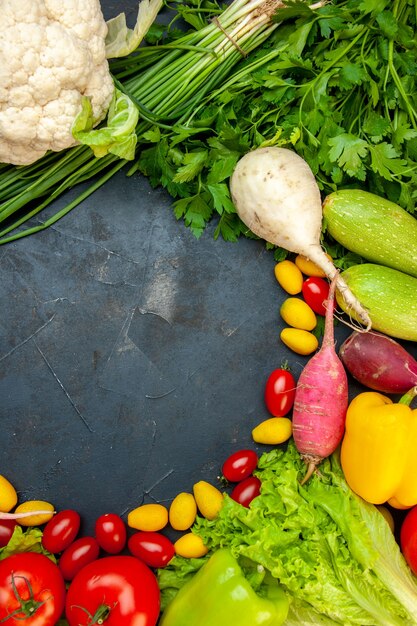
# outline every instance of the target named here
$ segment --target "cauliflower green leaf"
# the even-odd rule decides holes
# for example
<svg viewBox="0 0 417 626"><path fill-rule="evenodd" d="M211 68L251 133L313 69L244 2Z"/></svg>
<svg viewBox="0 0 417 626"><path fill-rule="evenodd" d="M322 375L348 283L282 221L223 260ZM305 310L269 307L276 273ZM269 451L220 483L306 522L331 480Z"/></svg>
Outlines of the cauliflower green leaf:
<svg viewBox="0 0 417 626"><path fill-rule="evenodd" d="M105 125L94 128L94 120L90 98L84 97L82 101L82 109L75 119L72 129L72 134L76 140L92 149L96 157L100 158L110 153L130 161L134 158L137 139L135 130L139 117L138 109L128 96L116 88L109 108Z"/></svg>
<svg viewBox="0 0 417 626"><path fill-rule="evenodd" d="M163 4L163 0L140 0L139 5L137 19L136 23L133 29L127 27L125 14L121 13L115 17L107 21L108 32L106 38L106 58L115 58L127 56L137 48L143 39L159 12Z"/></svg>

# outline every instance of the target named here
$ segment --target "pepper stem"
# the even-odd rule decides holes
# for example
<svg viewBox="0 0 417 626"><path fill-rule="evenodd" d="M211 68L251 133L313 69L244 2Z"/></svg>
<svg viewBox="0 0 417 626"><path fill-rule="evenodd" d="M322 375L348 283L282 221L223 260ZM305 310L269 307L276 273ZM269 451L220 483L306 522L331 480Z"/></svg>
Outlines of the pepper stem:
<svg viewBox="0 0 417 626"><path fill-rule="evenodd" d="M410 405L413 400L417 395L417 386L414 386L414 387L401 397L398 403L400 404L404 404L408 406L410 406Z"/></svg>

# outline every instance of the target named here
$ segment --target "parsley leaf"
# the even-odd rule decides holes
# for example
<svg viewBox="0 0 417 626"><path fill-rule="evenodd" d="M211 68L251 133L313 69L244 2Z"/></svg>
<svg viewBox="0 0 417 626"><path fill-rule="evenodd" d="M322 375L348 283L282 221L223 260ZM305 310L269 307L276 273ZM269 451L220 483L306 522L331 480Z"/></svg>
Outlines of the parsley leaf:
<svg viewBox="0 0 417 626"><path fill-rule="evenodd" d="M190 152L184 155L183 160L183 164L178 168L173 180L174 183L188 182L195 178L201 171L207 159L208 151L206 150L195 150L197 151Z"/></svg>
<svg viewBox="0 0 417 626"><path fill-rule="evenodd" d="M397 158L398 154L392 145L385 142L373 146L369 144L369 150L371 158L371 169L387 180L391 180L393 174L401 174L404 169L407 162L405 159Z"/></svg>
<svg viewBox="0 0 417 626"><path fill-rule="evenodd" d="M367 142L349 133L343 133L327 140L330 146L329 157L331 161L336 162L350 177L356 177L360 180L365 180L366 176L363 160L367 155L369 146Z"/></svg>

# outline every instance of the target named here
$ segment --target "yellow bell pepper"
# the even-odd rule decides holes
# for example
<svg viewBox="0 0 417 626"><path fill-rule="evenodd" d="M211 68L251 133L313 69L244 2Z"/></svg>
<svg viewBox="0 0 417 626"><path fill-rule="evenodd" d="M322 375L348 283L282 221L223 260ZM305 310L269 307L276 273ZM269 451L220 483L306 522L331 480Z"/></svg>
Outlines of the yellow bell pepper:
<svg viewBox="0 0 417 626"><path fill-rule="evenodd" d="M355 397L349 405L346 418L346 428L341 447L341 464L347 482L352 490L370 503L381 504L387 502L395 508L408 508L417 504L417 410L412 410L409 405L417 393L416 386L396 403L386 396L376 392L364 392Z"/></svg>

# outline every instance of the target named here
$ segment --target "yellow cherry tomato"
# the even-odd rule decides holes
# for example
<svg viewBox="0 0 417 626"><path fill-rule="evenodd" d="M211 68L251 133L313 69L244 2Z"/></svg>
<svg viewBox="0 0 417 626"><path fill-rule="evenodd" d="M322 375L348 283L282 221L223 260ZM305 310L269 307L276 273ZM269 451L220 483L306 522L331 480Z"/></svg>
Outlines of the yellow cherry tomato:
<svg viewBox="0 0 417 626"><path fill-rule="evenodd" d="M177 555L187 558L199 558L203 556L208 553L208 548L204 544L202 539L197 535L191 532L189 532L178 539L174 544L175 551Z"/></svg>
<svg viewBox="0 0 417 626"><path fill-rule="evenodd" d="M195 520L197 512L197 505L194 496L190 493L182 492L177 495L172 502L169 511L169 521L172 528L179 531L183 531L188 529L191 527Z"/></svg>
<svg viewBox="0 0 417 626"><path fill-rule="evenodd" d="M255 442L263 444L276 445L283 443L291 437L292 433L292 423L290 419L285 417L274 417L267 419L262 422L252 430L252 437Z"/></svg>
<svg viewBox="0 0 417 626"><path fill-rule="evenodd" d="M281 306L280 311L281 316L288 325L298 329L309 331L313 330L317 324L317 319L315 313L307 303L299 298L292 297L286 299Z"/></svg>
<svg viewBox="0 0 417 626"><path fill-rule="evenodd" d="M55 512L52 504L48 502L39 500L32 500L21 503L15 510L14 513L16 514L29 513L33 512L33 515L28 516L16 519L17 523L23 526L39 526L49 521L53 516Z"/></svg>
<svg viewBox="0 0 417 626"><path fill-rule="evenodd" d="M276 264L274 269L275 277L282 288L291 295L296 295L302 291L303 279L302 273L295 263L289 260L285 260Z"/></svg>
<svg viewBox="0 0 417 626"><path fill-rule="evenodd" d="M200 481L193 485L193 491L197 506L202 516L209 520L211 520L215 518L223 505L224 497L222 492L206 481Z"/></svg>
<svg viewBox="0 0 417 626"><path fill-rule="evenodd" d="M284 328L280 334L281 341L291 350L296 353L302 355L308 355L313 353L318 347L318 339L310 332L305 330L293 328Z"/></svg>
<svg viewBox="0 0 417 626"><path fill-rule="evenodd" d="M10 512L16 505L18 500L17 493L15 489L8 479L1 475L0 476L0 512Z"/></svg>
<svg viewBox="0 0 417 626"><path fill-rule="evenodd" d="M164 505L153 503L152 503L139 506L128 513L127 522L128 526L137 530L143 531L156 532L164 528L168 523L168 510Z"/></svg>
<svg viewBox="0 0 417 626"><path fill-rule="evenodd" d="M322 277L326 276L325 272L309 259L302 255L298 255L295 259L295 263L302 273L308 276ZM325 255L330 259L328 260L332 260L332 257L328 254Z"/></svg>

